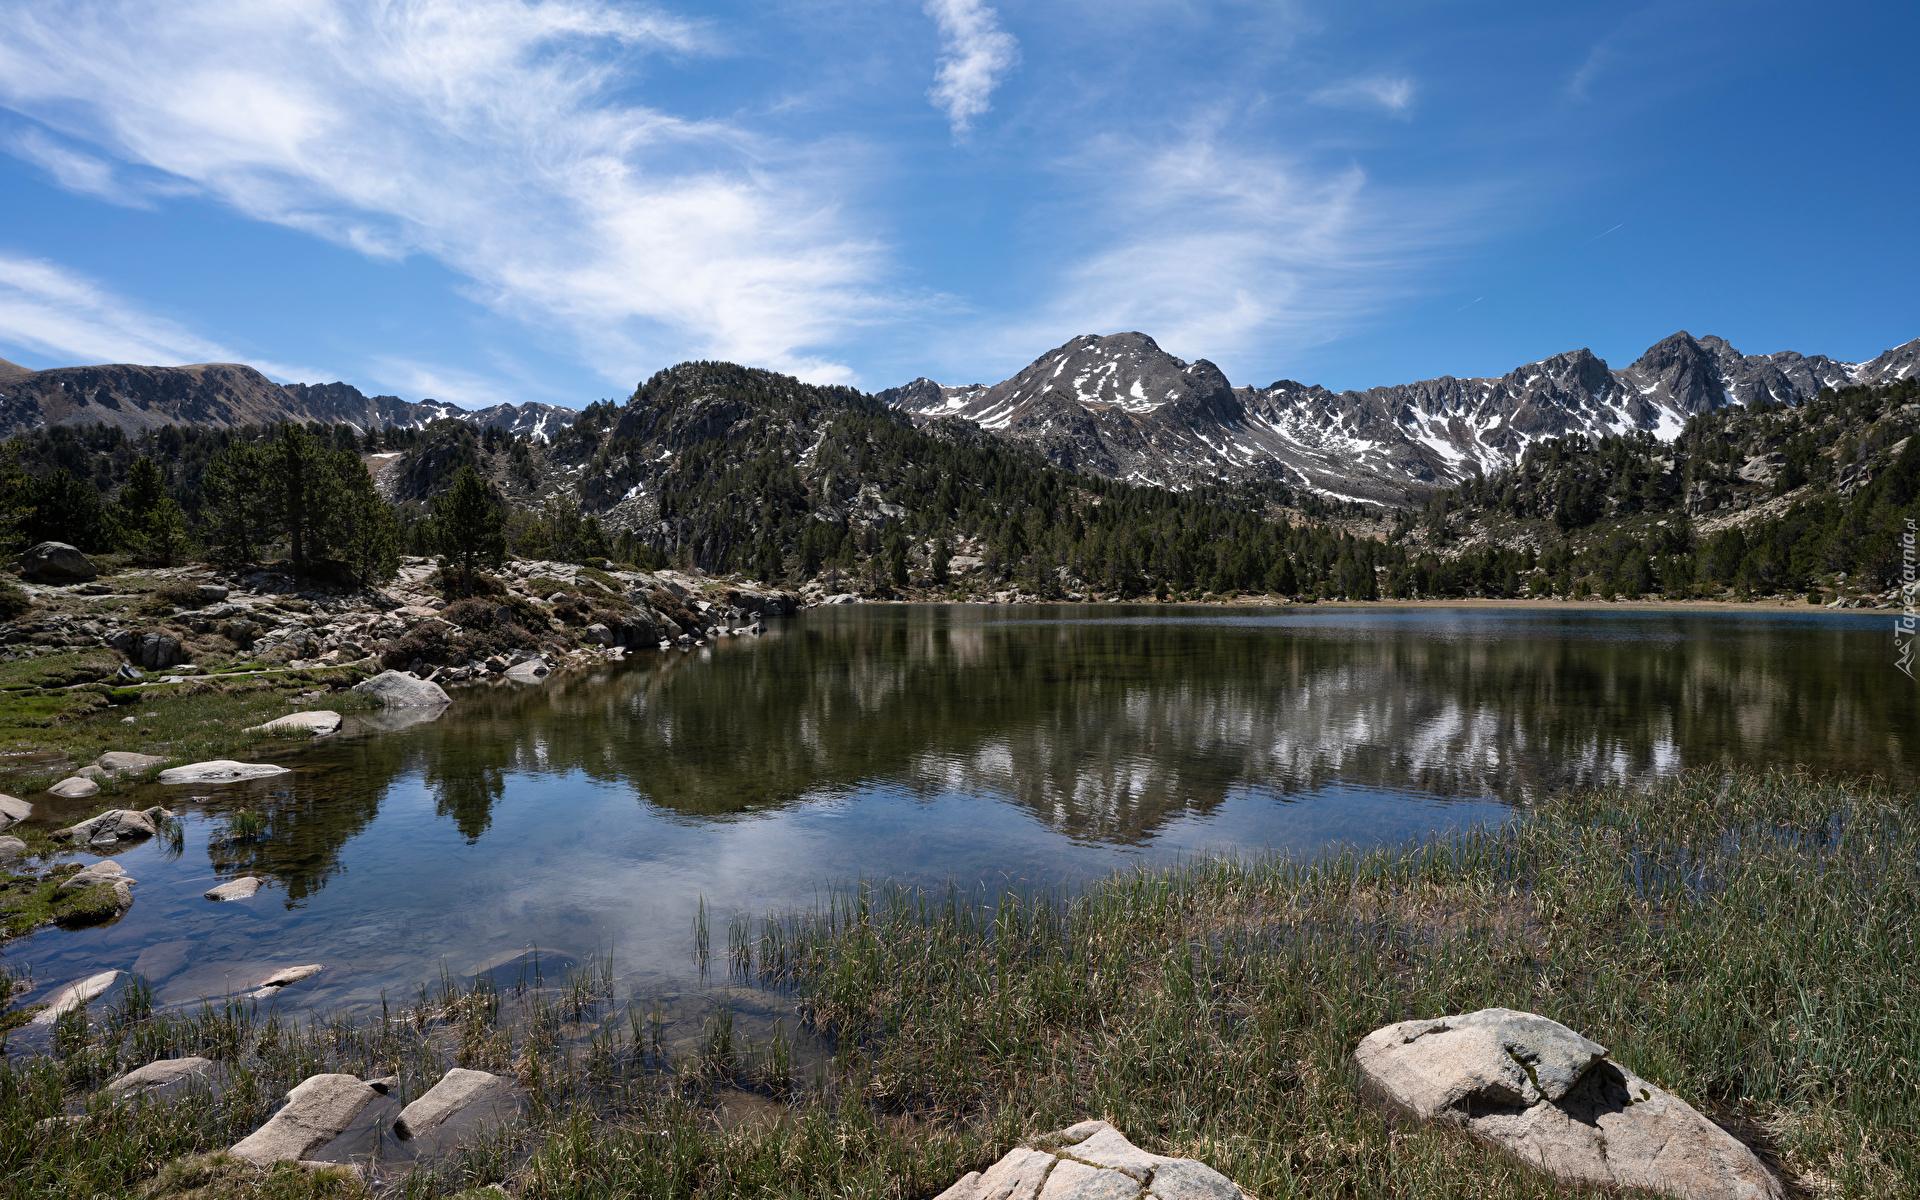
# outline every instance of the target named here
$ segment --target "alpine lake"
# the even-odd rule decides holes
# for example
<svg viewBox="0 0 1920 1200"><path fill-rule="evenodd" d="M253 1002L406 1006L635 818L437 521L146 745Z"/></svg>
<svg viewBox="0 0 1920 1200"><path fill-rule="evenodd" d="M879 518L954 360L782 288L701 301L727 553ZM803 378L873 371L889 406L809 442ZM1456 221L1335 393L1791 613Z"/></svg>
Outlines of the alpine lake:
<svg viewBox="0 0 1920 1200"><path fill-rule="evenodd" d="M1118 869L1219 853L1315 854L1501 821L1546 791L1718 766L1784 765L1911 784L1920 770L1915 684L1895 667L1892 613L1748 613L1577 608L882 606L825 607L710 646L656 653L535 685L459 689L448 710L352 714L340 733L277 752L289 775L226 787L142 785L114 798L129 808L164 805L179 815L184 837L139 843L115 855L138 884L133 909L111 926L45 930L5 947L6 966L51 986L114 967L147 977L163 1007L219 998L276 967L319 963L324 969L274 1000L295 1013L377 1013L442 977L609 964L618 989L639 1001L698 1007L720 987L728 923L820 903L834 891L872 880L976 893L1067 887ZM251 901L210 903L206 889L243 873L268 881ZM36 818L65 823L99 806L39 796ZM699 953L711 927L713 967Z"/></svg>

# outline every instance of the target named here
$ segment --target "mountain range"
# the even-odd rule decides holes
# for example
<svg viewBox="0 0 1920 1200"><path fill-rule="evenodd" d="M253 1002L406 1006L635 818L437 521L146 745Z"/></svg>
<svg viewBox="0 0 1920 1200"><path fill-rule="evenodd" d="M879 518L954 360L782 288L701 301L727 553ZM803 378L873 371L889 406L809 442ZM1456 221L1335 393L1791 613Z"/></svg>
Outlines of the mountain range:
<svg viewBox="0 0 1920 1200"><path fill-rule="evenodd" d="M1243 477L1271 478L1333 497L1399 505L1419 502L1436 490L1511 465L1533 441L1572 435L1594 436L1644 430L1669 441L1697 414L1765 399L1797 405L1827 387L1893 383L1920 371L1920 338L1859 364L1789 352L1745 356L1721 338L1677 333L1656 344L1630 366L1616 370L1585 348L1524 365L1498 378L1441 378L1342 393L1283 379L1264 387L1234 386L1211 361L1181 361L1140 332L1075 337L1001 384L946 386L924 377L877 394L882 401L924 422L955 418L1035 447L1059 466L1112 478L1179 488Z"/></svg>
<svg viewBox="0 0 1920 1200"><path fill-rule="evenodd" d="M419 427L447 417L543 440L572 423L579 410L530 402L467 410L432 399L409 403L389 395L368 396L346 383L278 385L250 366L225 362L172 367L117 364L32 370L0 359L0 438L47 425L108 424L133 435L168 423L225 428L293 421L352 425L361 431L394 427Z"/></svg>

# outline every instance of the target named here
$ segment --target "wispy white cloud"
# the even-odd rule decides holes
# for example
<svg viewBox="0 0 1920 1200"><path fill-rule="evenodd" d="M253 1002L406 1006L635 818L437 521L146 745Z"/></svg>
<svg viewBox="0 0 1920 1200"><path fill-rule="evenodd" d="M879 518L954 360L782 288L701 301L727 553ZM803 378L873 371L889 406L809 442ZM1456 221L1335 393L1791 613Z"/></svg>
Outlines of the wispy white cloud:
<svg viewBox="0 0 1920 1200"><path fill-rule="evenodd" d="M0 10L0 103L116 158L172 174L254 218L306 230L374 256L432 255L472 281L472 293L498 310L560 332L606 377L628 382L670 357L718 356L838 379L849 373L826 352L848 328L886 310L875 289L881 250L841 214L833 165L768 142L733 124L682 118L630 100L636 55L699 53L705 35L698 25L606 0L306 0L180 0L158 7L131 0L18 0Z"/></svg>
<svg viewBox="0 0 1920 1200"><path fill-rule="evenodd" d="M944 52L928 99L945 114L956 137L969 133L974 119L990 110L990 97L1006 74L1020 63L1017 39L999 28L997 12L976 0L928 0L923 10L934 20L941 33Z"/></svg>
<svg viewBox="0 0 1920 1200"><path fill-rule="evenodd" d="M394 388L405 398L417 400L435 399L467 408L478 408L507 403L516 403L528 398L503 385L499 378L393 356L382 356L373 361L372 366L375 376Z"/></svg>
<svg viewBox="0 0 1920 1200"><path fill-rule="evenodd" d="M1479 201L1475 196L1429 191L1414 199L1373 186L1359 167L1318 168L1233 136L1216 120L1161 145L1108 139L1070 167L1099 191L1072 207L1077 223L1096 239L1060 270L1041 305L980 339L1002 355L1021 361L1076 334L1142 330L1177 354L1212 358L1235 379L1245 380L1302 350L1345 336L1384 307L1418 289L1420 279L1457 243L1460 218Z"/></svg>
<svg viewBox="0 0 1920 1200"><path fill-rule="evenodd" d="M1309 96L1310 102L1323 106L1355 108L1376 107L1395 115L1409 115L1416 92L1416 83L1406 76L1371 75L1351 79L1319 89Z"/></svg>
<svg viewBox="0 0 1920 1200"><path fill-rule="evenodd" d="M113 164L55 141L39 129L29 128L6 138L4 144L10 153L43 169L62 187L72 191L93 196L124 207L145 208L153 206L150 198L125 185L118 176Z"/></svg>
<svg viewBox="0 0 1920 1200"><path fill-rule="evenodd" d="M0 342L38 352L59 361L86 363L119 362L172 365L235 359L230 351L169 319L151 313L119 297L92 280L50 261L0 253Z"/></svg>

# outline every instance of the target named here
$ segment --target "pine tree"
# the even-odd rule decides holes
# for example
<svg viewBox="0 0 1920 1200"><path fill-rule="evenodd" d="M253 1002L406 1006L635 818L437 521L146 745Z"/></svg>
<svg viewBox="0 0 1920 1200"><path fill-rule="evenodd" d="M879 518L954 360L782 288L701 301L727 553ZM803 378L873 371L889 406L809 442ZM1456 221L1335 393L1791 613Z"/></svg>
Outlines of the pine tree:
<svg viewBox="0 0 1920 1200"><path fill-rule="evenodd" d="M110 513L120 546L150 565L171 566L186 556L190 540L184 512L168 492L164 475L150 458L142 456L131 465L128 481Z"/></svg>
<svg viewBox="0 0 1920 1200"><path fill-rule="evenodd" d="M904 533L897 523L890 528L886 542L885 551L891 583L895 588L905 588L909 581L907 562L907 543Z"/></svg>
<svg viewBox="0 0 1920 1200"><path fill-rule="evenodd" d="M451 488L434 502L434 533L441 553L442 575L453 590L471 593L478 586L481 568L496 568L506 559L505 504L469 465L456 473Z"/></svg>
<svg viewBox="0 0 1920 1200"><path fill-rule="evenodd" d="M292 570L296 576L305 577L315 563L327 557L343 507L346 489L339 477L337 460L326 444L298 424L286 423L267 451L269 502L278 526L288 538Z"/></svg>
<svg viewBox="0 0 1920 1200"><path fill-rule="evenodd" d="M205 501L202 511L217 560L228 565L248 565L258 561L265 544L272 536L273 518L267 484L269 468L266 454L255 444L234 441L212 459L201 483Z"/></svg>
<svg viewBox="0 0 1920 1200"><path fill-rule="evenodd" d="M400 552L400 533L397 515L374 488L372 479L354 454L343 454L336 470L347 484L337 529L339 552L350 578L363 588L390 580L398 572Z"/></svg>

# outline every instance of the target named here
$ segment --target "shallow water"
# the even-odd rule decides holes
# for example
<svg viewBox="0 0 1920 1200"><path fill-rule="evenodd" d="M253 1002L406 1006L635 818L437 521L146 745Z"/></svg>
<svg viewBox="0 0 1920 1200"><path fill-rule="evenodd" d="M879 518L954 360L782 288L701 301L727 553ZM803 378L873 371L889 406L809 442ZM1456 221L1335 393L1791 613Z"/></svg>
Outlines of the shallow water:
<svg viewBox="0 0 1920 1200"><path fill-rule="evenodd" d="M1662 614L1584 610L1017 608L871 606L814 610L755 639L734 639L531 686L465 690L439 719L406 727L355 720L342 735L278 755L292 775L219 789L144 786L122 803L173 807L186 827L181 852L150 842L116 856L139 882L132 911L112 927L44 932L6 948L8 964L51 986L111 966L146 974L164 1004L222 995L280 966L320 962L326 970L283 994L283 1005L358 1008L409 999L444 966L465 975L514 959L530 946L576 961L611 950L624 990L657 996L698 984L691 923L704 897L716 962L725 955L727 914L808 905L834 884L863 878L982 887L1075 883L1125 865L1242 848L1311 853L1334 844L1374 844L1502 818L1539 790L1722 763L1788 763L1912 782L1917 767L1915 686L1895 669L1886 614ZM201 892L243 872L271 881L252 901L213 905ZM227 837L233 813L264 813L265 832L238 844Z"/></svg>

